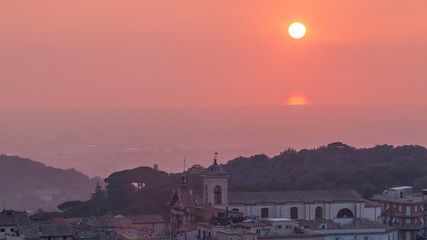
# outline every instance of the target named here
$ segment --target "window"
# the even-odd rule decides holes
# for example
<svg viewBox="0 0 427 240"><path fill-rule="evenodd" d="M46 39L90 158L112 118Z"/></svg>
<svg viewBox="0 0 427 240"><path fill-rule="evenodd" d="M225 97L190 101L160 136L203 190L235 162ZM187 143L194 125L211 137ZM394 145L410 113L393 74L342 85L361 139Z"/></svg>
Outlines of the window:
<svg viewBox="0 0 427 240"><path fill-rule="evenodd" d="M261 217L264 218L269 216L269 209L267 208L262 208L261 211Z"/></svg>
<svg viewBox="0 0 427 240"><path fill-rule="evenodd" d="M364 240L368 240L369 238L368 237L364 237Z"/></svg>
<svg viewBox="0 0 427 240"><path fill-rule="evenodd" d="M406 215L410 215L411 213L411 207L410 206L406 206Z"/></svg>
<svg viewBox="0 0 427 240"><path fill-rule="evenodd" d="M297 219L298 217L298 208L296 207L292 207L290 210L290 218L293 219Z"/></svg>
<svg viewBox="0 0 427 240"><path fill-rule="evenodd" d="M230 210L234 212L239 212L239 209L235 208L234 208Z"/></svg>
<svg viewBox="0 0 427 240"><path fill-rule="evenodd" d="M261 233L261 229L257 229L256 232L258 235Z"/></svg>
<svg viewBox="0 0 427 240"><path fill-rule="evenodd" d="M323 211L321 207L316 207L315 212L315 218L318 219L322 219L323 217Z"/></svg>
<svg viewBox="0 0 427 240"><path fill-rule="evenodd" d="M309 225L304 225L304 229L309 229L310 228Z"/></svg>
<svg viewBox="0 0 427 240"><path fill-rule="evenodd" d="M205 192L204 190L205 196L205 204L208 204L208 189L206 184L205 186Z"/></svg>
<svg viewBox="0 0 427 240"><path fill-rule="evenodd" d="M5 230L6 229L2 228L1 227L0 232L5 232Z"/></svg>
<svg viewBox="0 0 427 240"><path fill-rule="evenodd" d="M221 186L217 186L219 185L215 186L214 191L214 204L221 204L222 202L221 196L222 194L222 190Z"/></svg>
<svg viewBox="0 0 427 240"><path fill-rule="evenodd" d="M14 228L12 228L11 227L10 232L14 232Z"/></svg>
<svg viewBox="0 0 427 240"><path fill-rule="evenodd" d="M353 218L353 214L352 211L346 208L344 208L340 210L337 215L337 218Z"/></svg>
<svg viewBox="0 0 427 240"><path fill-rule="evenodd" d="M292 225L286 225L285 228L287 229L291 229L292 227Z"/></svg>

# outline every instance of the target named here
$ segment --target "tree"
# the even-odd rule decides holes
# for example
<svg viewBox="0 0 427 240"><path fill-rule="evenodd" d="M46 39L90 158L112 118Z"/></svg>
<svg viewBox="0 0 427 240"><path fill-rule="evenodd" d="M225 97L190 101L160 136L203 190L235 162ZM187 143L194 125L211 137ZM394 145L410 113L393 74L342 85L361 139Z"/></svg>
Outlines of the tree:
<svg viewBox="0 0 427 240"><path fill-rule="evenodd" d="M56 207L62 211L65 211L71 208L76 207L82 204L83 204L83 202L78 200L76 201L68 201L61 204Z"/></svg>
<svg viewBox="0 0 427 240"><path fill-rule="evenodd" d="M104 192L106 191L103 191L101 186L100 185L98 181L97 184L95 188L95 192L92 195L92 199L93 199L97 200L105 198L106 193Z"/></svg>

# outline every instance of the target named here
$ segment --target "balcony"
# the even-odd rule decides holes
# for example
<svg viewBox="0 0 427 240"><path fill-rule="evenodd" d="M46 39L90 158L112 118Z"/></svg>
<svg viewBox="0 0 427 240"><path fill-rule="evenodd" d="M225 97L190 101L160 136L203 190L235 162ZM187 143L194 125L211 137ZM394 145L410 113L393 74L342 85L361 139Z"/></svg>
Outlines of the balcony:
<svg viewBox="0 0 427 240"><path fill-rule="evenodd" d="M419 230L423 228L424 228L423 224L394 224L391 226L398 228L400 230Z"/></svg>
<svg viewBox="0 0 427 240"><path fill-rule="evenodd" d="M390 214L392 215L390 216L407 218L414 217L422 217L423 215L423 213L421 212L414 212L409 214L397 212L394 212Z"/></svg>

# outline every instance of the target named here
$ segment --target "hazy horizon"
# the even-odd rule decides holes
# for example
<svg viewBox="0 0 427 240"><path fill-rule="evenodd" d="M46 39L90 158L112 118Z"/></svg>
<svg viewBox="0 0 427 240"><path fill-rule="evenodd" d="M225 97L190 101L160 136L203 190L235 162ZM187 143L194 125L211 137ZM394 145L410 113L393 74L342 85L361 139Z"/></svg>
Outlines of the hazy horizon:
<svg viewBox="0 0 427 240"><path fill-rule="evenodd" d="M305 105L307 106L196 107L82 109L0 110L0 124L2 131L0 142L2 154L20 155L58 168L74 168L88 175L105 177L113 172L141 166L152 166L157 163L160 169L170 172L179 172L183 170L183 159L186 158L186 168L196 164L207 166L211 164L214 152L219 152L219 162L224 163L237 157L259 154L276 155L289 147L299 150L305 148L314 148L338 141L357 147L371 147L378 144L427 146L427 130L421 126L427 121L427 114L424 105L402 105L398 106L386 105L339 105L333 106Z"/></svg>

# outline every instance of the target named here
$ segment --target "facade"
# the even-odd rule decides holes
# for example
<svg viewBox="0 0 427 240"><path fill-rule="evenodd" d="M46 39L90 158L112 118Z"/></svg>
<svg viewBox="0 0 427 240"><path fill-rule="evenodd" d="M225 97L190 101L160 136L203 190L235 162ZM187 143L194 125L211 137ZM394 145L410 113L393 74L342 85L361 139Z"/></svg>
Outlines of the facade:
<svg viewBox="0 0 427 240"><path fill-rule="evenodd" d="M228 192L228 176L221 166L217 164L216 158L213 163L202 175L203 179L203 203L215 207L243 213L244 216L250 216L262 218L286 218L298 220L332 219L339 218L366 218L373 221L378 221L381 213L379 205L374 205L364 199L354 190L335 190L313 191L291 191L269 192Z"/></svg>
<svg viewBox="0 0 427 240"><path fill-rule="evenodd" d="M381 220L384 224L398 228L399 232L399 240L412 240L419 236L423 236L425 231L424 220L424 205L427 201L421 196L414 195L412 191L412 187L406 186L400 186L402 187L397 187L386 190L380 195L373 195L372 200L380 203L382 207Z"/></svg>
<svg viewBox="0 0 427 240"><path fill-rule="evenodd" d="M7 236L16 236L17 234L17 230L19 225L29 225L30 223L26 212L22 212L9 210L3 210L0 214L0 239L6 239Z"/></svg>

